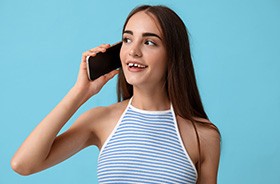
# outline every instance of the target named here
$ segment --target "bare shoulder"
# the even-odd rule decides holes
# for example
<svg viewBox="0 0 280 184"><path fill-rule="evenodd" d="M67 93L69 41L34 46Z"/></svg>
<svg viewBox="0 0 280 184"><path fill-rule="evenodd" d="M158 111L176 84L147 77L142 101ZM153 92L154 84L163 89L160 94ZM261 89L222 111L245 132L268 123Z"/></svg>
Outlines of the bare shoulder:
<svg viewBox="0 0 280 184"><path fill-rule="evenodd" d="M200 118L194 118L197 123L196 124L197 129L199 137L201 149L201 165L199 181L198 183L217 183L217 176L220 157L220 135L219 130L215 127L213 123L206 119Z"/></svg>
<svg viewBox="0 0 280 184"><path fill-rule="evenodd" d="M208 119L202 118L197 118L197 117L193 119L197 122L196 125L198 132L203 139L204 137L207 141L208 138L214 139L218 139L216 140L220 141L220 135L219 131L215 125L210 121Z"/></svg>
<svg viewBox="0 0 280 184"><path fill-rule="evenodd" d="M193 122L187 119L177 116L178 126L183 143L192 161L196 166L200 165L199 175L198 179L198 183L216 183L220 154L220 135L218 130L214 128L213 123L206 119L202 118L193 118L195 121L193 127ZM195 126L199 137L201 156L199 153L198 145L198 141L195 129Z"/></svg>
<svg viewBox="0 0 280 184"><path fill-rule="evenodd" d="M214 124L210 121L206 119L202 118L193 118L197 121L196 125L200 140L202 151L203 154L206 158L208 154L209 155L210 152L214 154L219 154L220 150L220 135L219 131Z"/></svg>
<svg viewBox="0 0 280 184"><path fill-rule="evenodd" d="M110 120L112 118L113 118L120 113L122 113L124 109L125 109L127 105L127 101L124 101L120 102L113 104L109 106L101 106L93 108L89 110L83 114L82 113L81 118L84 118L91 122L93 122L96 124L99 122Z"/></svg>
<svg viewBox="0 0 280 184"><path fill-rule="evenodd" d="M81 115L78 119L83 123L86 128L91 130L92 135L92 144L96 145L99 147L101 147L108 136L115 126L126 107L128 102L128 100L113 104L109 106L102 106L93 108L87 111Z"/></svg>
<svg viewBox="0 0 280 184"><path fill-rule="evenodd" d="M214 151L219 152L220 138L219 132L213 128L213 123L206 119L202 118L194 118L195 122L195 126L197 130L199 137L202 154L202 156L206 158L209 152L210 151ZM185 146L188 150L190 156L194 163L197 163L199 159L198 149L197 138L195 131L195 129L191 121L183 118L179 116L177 116L179 130L182 138L182 140Z"/></svg>

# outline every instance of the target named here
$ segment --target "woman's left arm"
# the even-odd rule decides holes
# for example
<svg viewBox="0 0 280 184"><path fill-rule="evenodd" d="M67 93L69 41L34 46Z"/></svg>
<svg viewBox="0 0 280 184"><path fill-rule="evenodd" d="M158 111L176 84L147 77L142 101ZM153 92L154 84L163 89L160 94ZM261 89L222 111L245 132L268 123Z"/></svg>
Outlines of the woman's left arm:
<svg viewBox="0 0 280 184"><path fill-rule="evenodd" d="M218 169L219 165L220 153L220 136L218 132L216 130L207 128L208 129L203 129L200 133L201 153L202 155L201 166L198 180L198 184L216 184L217 182Z"/></svg>

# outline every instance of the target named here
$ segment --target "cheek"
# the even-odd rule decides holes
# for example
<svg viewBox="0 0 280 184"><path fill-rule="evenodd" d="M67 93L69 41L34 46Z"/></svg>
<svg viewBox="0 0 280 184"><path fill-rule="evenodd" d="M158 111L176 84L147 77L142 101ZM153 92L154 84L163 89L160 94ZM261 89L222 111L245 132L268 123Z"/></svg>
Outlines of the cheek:
<svg viewBox="0 0 280 184"><path fill-rule="evenodd" d="M158 52L160 53L156 53L152 55L153 57L153 62L154 60L153 64L160 70L166 70L167 66L167 58L165 53L163 52Z"/></svg>
<svg viewBox="0 0 280 184"><path fill-rule="evenodd" d="M167 64L167 60L166 57L159 57L161 58L157 61L160 61L160 63L157 63L155 67L157 67L157 71L159 76L165 76L167 73L167 66L168 68Z"/></svg>

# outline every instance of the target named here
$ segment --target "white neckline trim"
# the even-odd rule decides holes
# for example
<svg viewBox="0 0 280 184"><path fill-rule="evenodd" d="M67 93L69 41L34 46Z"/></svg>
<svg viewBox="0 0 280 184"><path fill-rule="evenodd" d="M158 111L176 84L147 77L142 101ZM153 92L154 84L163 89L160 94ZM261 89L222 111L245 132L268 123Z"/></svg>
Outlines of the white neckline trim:
<svg viewBox="0 0 280 184"><path fill-rule="evenodd" d="M179 131L177 119L175 113L173 109L173 106L171 105L172 116L173 116L175 127L177 134L177 136L181 145L182 148L185 154L193 168L195 172L196 176L196 183L198 178L198 173L196 168L187 151L187 150L184 145L182 140L181 135Z"/></svg>
<svg viewBox="0 0 280 184"><path fill-rule="evenodd" d="M158 110L160 111L152 110L146 110L140 109L132 105L132 101L133 97L131 97L129 101L128 106L132 109L137 112L148 114L165 114L171 112L171 108L166 110Z"/></svg>

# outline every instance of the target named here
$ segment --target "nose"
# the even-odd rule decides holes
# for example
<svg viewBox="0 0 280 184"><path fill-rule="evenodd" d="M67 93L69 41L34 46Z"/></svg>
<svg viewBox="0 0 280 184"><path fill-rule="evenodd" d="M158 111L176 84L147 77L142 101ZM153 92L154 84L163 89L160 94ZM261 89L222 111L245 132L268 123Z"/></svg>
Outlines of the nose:
<svg viewBox="0 0 280 184"><path fill-rule="evenodd" d="M133 44L133 46L132 44L129 52L129 56L134 57L141 57L142 55L141 49L139 44Z"/></svg>

